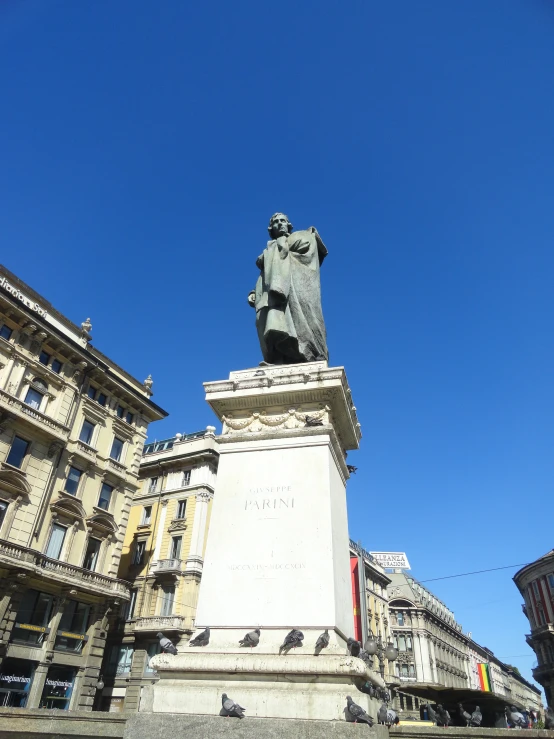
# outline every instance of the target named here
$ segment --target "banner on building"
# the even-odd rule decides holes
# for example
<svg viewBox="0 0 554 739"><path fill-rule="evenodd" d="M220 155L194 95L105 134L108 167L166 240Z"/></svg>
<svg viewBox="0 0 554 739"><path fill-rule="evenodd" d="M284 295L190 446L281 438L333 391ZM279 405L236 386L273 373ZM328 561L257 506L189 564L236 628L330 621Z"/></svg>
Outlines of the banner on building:
<svg viewBox="0 0 554 739"><path fill-rule="evenodd" d="M477 666L478 670L478 674L480 685L480 689L485 692L492 692L489 667L488 663L478 663Z"/></svg>
<svg viewBox="0 0 554 739"><path fill-rule="evenodd" d="M411 568L405 552L375 552L373 551L369 553L383 568L390 569L401 569L410 570Z"/></svg>

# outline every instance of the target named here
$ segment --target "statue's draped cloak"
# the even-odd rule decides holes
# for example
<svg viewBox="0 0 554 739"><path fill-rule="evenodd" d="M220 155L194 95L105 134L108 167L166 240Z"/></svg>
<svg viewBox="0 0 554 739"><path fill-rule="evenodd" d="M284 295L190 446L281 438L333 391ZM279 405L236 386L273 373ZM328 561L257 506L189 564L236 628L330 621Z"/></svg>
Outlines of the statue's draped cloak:
<svg viewBox="0 0 554 739"><path fill-rule="evenodd" d="M325 328L321 305L320 266L328 252L314 227L269 241L256 263L261 271L255 291L256 323L264 360L272 364L285 364L328 359Z"/></svg>

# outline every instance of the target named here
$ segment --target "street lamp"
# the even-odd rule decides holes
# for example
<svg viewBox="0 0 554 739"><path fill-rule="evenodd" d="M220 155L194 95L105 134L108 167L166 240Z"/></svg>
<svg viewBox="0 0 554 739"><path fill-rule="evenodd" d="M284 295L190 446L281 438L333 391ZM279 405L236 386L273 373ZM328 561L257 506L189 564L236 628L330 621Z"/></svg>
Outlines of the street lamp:
<svg viewBox="0 0 554 739"><path fill-rule="evenodd" d="M367 653L372 656L377 655L379 662L379 668L382 679L384 678L385 658L390 662L394 662L398 656L398 650L390 640L385 644L381 636L375 637L370 629L368 638L364 644L364 648Z"/></svg>

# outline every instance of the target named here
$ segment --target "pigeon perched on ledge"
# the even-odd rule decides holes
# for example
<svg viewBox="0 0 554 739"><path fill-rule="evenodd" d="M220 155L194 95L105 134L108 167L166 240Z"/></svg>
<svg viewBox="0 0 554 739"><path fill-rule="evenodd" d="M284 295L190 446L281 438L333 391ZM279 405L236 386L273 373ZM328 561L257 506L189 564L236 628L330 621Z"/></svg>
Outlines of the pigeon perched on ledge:
<svg viewBox="0 0 554 739"><path fill-rule="evenodd" d="M471 716L470 726L477 727L481 726L482 721L483 717L479 706L476 706L474 711Z"/></svg>
<svg viewBox="0 0 554 739"><path fill-rule="evenodd" d="M201 647L209 645L210 633L210 628L206 626L206 629L199 634L193 639L189 641L189 646L197 647Z"/></svg>
<svg viewBox="0 0 554 739"><path fill-rule="evenodd" d="M241 719L244 718L244 712L246 709L241 706L237 703L228 697L226 693L222 693L222 707L220 715L228 717L236 717Z"/></svg>
<svg viewBox="0 0 554 739"><path fill-rule="evenodd" d="M157 632L157 638L159 639L159 643L162 651L173 655L177 655L177 650L175 646L169 638L165 637L162 632Z"/></svg>
<svg viewBox="0 0 554 739"><path fill-rule="evenodd" d="M515 706L506 707L505 710L508 722L515 727L522 728L527 728L528 724L523 715L519 712L517 710Z"/></svg>
<svg viewBox="0 0 554 739"><path fill-rule="evenodd" d="M304 635L301 631L296 629L292 629L287 635L283 643L279 649L279 653L284 650L288 650L291 648L295 648L302 645Z"/></svg>
<svg viewBox="0 0 554 739"><path fill-rule="evenodd" d="M315 649L318 654L319 652L323 649L328 647L330 640L328 629L325 630L318 638L316 642Z"/></svg>
<svg viewBox="0 0 554 739"><path fill-rule="evenodd" d="M448 725L452 723L450 715L448 711L444 709L442 705L438 704L437 706L436 713L437 725L443 727L448 727Z"/></svg>
<svg viewBox="0 0 554 739"><path fill-rule="evenodd" d="M260 629L255 629L255 630L247 633L242 640L239 641L239 645L243 647L248 647L253 648L259 644L260 634Z"/></svg>
<svg viewBox="0 0 554 739"><path fill-rule="evenodd" d="M459 703L458 705L461 718L466 722L466 726L467 728L470 724L471 720L471 714L468 713L463 707L462 703Z"/></svg>
<svg viewBox="0 0 554 739"><path fill-rule="evenodd" d="M427 709L428 716L429 720L433 722L433 723L437 723L437 716L435 710L432 708L431 704L427 703L423 707Z"/></svg>
<svg viewBox="0 0 554 739"><path fill-rule="evenodd" d="M367 723L370 727L373 726L374 721L372 717L368 715L362 707L353 702L351 696L347 696L346 720L352 722L356 723L360 722ZM348 716L352 717L349 720Z"/></svg>
<svg viewBox="0 0 554 739"><path fill-rule="evenodd" d="M351 656L358 657L360 656L361 649L361 645L359 641L355 640L350 636L347 641L347 648Z"/></svg>

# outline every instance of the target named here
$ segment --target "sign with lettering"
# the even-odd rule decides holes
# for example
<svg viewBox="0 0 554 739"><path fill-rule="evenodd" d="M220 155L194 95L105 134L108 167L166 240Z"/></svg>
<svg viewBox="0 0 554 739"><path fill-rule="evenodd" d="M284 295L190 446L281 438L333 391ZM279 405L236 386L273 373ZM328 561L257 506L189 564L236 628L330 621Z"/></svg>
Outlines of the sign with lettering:
<svg viewBox="0 0 554 739"><path fill-rule="evenodd" d="M50 687L62 687L67 689L72 687L73 686L73 682L57 680L53 680L48 678L46 680L46 685Z"/></svg>
<svg viewBox="0 0 554 739"><path fill-rule="evenodd" d="M372 556L382 567L390 569L411 569L409 562L405 553L403 552L369 552Z"/></svg>
<svg viewBox="0 0 554 739"><path fill-rule="evenodd" d="M3 289L36 313L44 319L47 315L47 311L41 307L38 303L29 298L17 288L11 285L5 277L0 277L0 287Z"/></svg>
<svg viewBox="0 0 554 739"><path fill-rule="evenodd" d="M5 682L9 684L13 683L19 683L30 684L31 678L23 676L17 675L5 675L0 673L0 682Z"/></svg>
<svg viewBox="0 0 554 739"><path fill-rule="evenodd" d="M14 625L18 628L33 631L44 633L47 632L47 628L45 627L33 625L31 624L17 623Z"/></svg>
<svg viewBox="0 0 554 739"><path fill-rule="evenodd" d="M84 634L72 633L74 632L60 631L62 632L57 632L60 636L79 640L84 640L87 636Z"/></svg>

